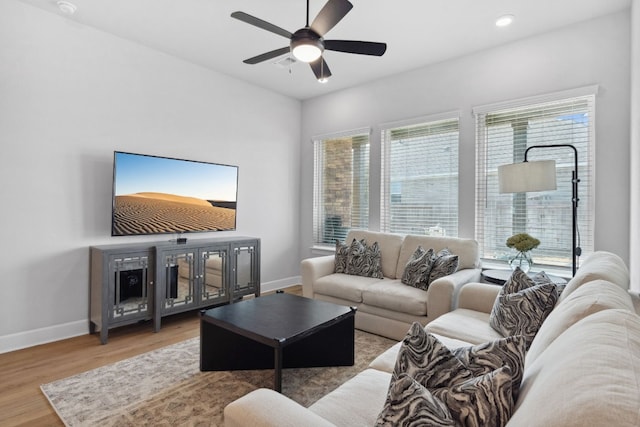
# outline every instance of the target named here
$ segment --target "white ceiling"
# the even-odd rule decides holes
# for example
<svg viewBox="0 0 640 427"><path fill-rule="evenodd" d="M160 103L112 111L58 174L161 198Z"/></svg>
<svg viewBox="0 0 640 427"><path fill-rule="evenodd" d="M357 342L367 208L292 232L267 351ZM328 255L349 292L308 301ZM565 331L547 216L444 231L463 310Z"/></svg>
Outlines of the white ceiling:
<svg viewBox="0 0 640 427"><path fill-rule="evenodd" d="M288 45L288 39L231 18L230 13L240 10L292 32L304 26L306 19L306 1L299 0L69 0L77 6L77 12L69 19L143 45L297 99L306 99L509 42L603 15L629 9L632 0L350 0L355 7L326 35L326 39L366 40L387 43L388 47L384 57L375 57L327 51L324 56L333 74L328 84L318 84L308 64L298 63L285 67L274 63L281 58L255 65L243 64L244 59ZM53 13L62 14L56 6L57 0L19 0ZM497 28L494 23L497 17L507 13L515 15L515 21L509 28ZM310 0L311 21L327 0Z"/></svg>

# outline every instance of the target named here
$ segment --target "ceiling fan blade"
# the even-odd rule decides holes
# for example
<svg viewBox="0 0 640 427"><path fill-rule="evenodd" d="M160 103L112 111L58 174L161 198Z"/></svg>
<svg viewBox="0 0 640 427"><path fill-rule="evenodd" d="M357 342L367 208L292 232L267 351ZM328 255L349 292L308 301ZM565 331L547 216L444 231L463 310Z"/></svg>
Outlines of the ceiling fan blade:
<svg viewBox="0 0 640 427"><path fill-rule="evenodd" d="M242 62L253 65L262 62L266 61L270 59L275 58L282 55L290 53L290 47L289 46L267 52L245 60Z"/></svg>
<svg viewBox="0 0 640 427"><path fill-rule="evenodd" d="M315 61L309 63L313 72L318 80L325 79L329 78L332 74L326 62L322 56Z"/></svg>
<svg viewBox="0 0 640 427"><path fill-rule="evenodd" d="M354 6L347 0L329 0L315 18L310 27L314 31L319 35L322 36L334 27Z"/></svg>
<svg viewBox="0 0 640 427"><path fill-rule="evenodd" d="M386 43L371 42L363 41L339 40L324 40L324 48L327 50L366 55L381 56L385 53L387 47Z"/></svg>
<svg viewBox="0 0 640 427"><path fill-rule="evenodd" d="M275 25L240 11L236 11L231 14L231 17L257 27L285 37L291 39L292 35L289 31L283 29Z"/></svg>

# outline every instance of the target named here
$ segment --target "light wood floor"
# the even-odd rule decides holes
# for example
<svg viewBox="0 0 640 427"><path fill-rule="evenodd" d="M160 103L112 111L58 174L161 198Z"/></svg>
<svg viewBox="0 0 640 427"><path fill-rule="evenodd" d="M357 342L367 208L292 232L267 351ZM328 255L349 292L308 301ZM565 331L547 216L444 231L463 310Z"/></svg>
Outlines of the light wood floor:
<svg viewBox="0 0 640 427"><path fill-rule="evenodd" d="M109 331L109 339L106 345L100 345L99 335L86 335L3 354L0 354L0 426L64 426L39 388L41 384L54 381L191 338L199 336L199 315L197 310L163 318L162 327L158 333L152 333L152 321L113 329ZM301 285L285 288L285 292L301 295Z"/></svg>

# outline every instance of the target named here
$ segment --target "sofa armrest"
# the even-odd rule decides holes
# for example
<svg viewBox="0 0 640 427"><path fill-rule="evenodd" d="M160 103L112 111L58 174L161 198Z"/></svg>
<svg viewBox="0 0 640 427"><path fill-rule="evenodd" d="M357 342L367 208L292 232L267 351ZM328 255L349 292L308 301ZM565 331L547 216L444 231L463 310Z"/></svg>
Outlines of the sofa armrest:
<svg viewBox="0 0 640 427"><path fill-rule="evenodd" d="M487 313L491 313L495 301L502 286L492 284L480 283L468 283L460 289L460 292L458 298L458 308L462 308Z"/></svg>
<svg viewBox="0 0 640 427"><path fill-rule="evenodd" d="M297 427L301 426L318 427L335 427L332 423L287 397L270 389L261 388L253 391L226 406L224 410L224 427Z"/></svg>
<svg viewBox="0 0 640 427"><path fill-rule="evenodd" d="M309 298L313 298L313 285L317 279L335 273L335 256L333 255L324 256L304 259L301 263L301 274L302 280L303 296Z"/></svg>
<svg viewBox="0 0 640 427"><path fill-rule="evenodd" d="M469 282L476 282L480 280L481 268L475 269L465 269L459 270L454 273L435 280L429 286L427 293L427 314L429 318L433 319L454 309L456 305L456 299L459 289Z"/></svg>

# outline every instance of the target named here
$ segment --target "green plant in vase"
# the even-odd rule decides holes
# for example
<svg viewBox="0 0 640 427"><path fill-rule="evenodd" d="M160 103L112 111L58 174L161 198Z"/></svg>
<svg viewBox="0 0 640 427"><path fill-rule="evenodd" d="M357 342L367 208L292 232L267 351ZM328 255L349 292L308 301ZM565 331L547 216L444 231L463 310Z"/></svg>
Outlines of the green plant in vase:
<svg viewBox="0 0 640 427"><path fill-rule="evenodd" d="M506 242L507 247L514 249L519 252L514 257L510 259L509 264L514 271L516 267L518 267L527 274L533 263L530 253L531 250L539 246L540 241L526 233L518 233L508 238Z"/></svg>

